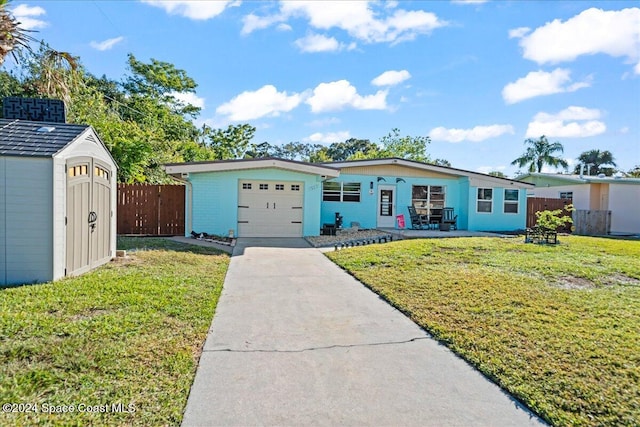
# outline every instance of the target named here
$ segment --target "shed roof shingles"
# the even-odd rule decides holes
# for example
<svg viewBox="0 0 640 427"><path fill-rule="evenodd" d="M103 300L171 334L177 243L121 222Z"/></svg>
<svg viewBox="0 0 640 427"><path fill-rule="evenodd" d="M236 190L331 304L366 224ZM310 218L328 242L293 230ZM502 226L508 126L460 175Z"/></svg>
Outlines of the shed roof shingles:
<svg viewBox="0 0 640 427"><path fill-rule="evenodd" d="M17 120L0 119L0 156L20 156L43 157L51 157L77 138L81 134L90 126L62 123L57 123L37 122ZM40 132L37 130L43 127L50 127L55 128L49 132Z"/></svg>

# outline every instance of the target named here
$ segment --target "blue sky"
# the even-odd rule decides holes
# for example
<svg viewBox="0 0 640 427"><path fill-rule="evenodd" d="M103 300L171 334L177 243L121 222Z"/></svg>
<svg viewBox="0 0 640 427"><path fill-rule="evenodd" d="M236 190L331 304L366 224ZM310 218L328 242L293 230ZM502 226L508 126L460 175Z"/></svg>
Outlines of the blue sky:
<svg viewBox="0 0 640 427"><path fill-rule="evenodd" d="M76 54L91 73L119 80L126 72L126 57L129 52L145 62L152 58L168 62L186 71L199 84L195 95L184 98L203 108L198 122L221 128L233 123L249 123L257 128L254 141L276 144L298 141L328 144L353 137L377 141L395 127L404 135L429 135L433 142L427 147L431 157L448 159L454 167L482 172L501 171L511 177L518 169L509 163L524 152L524 139L544 135L565 145L564 157L572 164L581 152L592 149L611 150L621 170L629 170L640 162L640 3L631 1L475 1L295 1L291 2L243 1L56 1L12 2L11 6L20 21L56 49Z"/></svg>

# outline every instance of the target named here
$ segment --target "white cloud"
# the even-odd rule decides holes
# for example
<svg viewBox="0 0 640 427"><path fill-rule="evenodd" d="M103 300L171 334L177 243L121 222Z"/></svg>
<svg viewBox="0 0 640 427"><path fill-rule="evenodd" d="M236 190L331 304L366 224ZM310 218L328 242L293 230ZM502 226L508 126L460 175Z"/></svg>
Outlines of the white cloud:
<svg viewBox="0 0 640 427"><path fill-rule="evenodd" d="M599 135L606 131L606 127L605 123L599 120L603 113L597 109L590 109L585 107L571 106L555 114L541 112L535 115L533 119L529 124L526 133L526 137L538 138L542 135L549 137L557 137L572 138L587 137Z"/></svg>
<svg viewBox="0 0 640 427"><path fill-rule="evenodd" d="M464 129L437 127L431 130L429 133L430 138L435 141L445 141L455 143L467 140L468 141L477 142L507 134L514 134L514 129L512 125L507 125L493 124L495 125L481 126L476 126L471 129Z"/></svg>
<svg viewBox="0 0 640 427"><path fill-rule="evenodd" d="M269 116L272 117L280 115L283 112L289 112L298 106L304 98L305 94L294 93L289 96L286 91L278 92L276 88L272 85L266 85L256 91L246 91L238 95L229 101L221 105L216 109L216 113L228 116L231 121L243 121L256 119Z"/></svg>
<svg viewBox="0 0 640 427"><path fill-rule="evenodd" d="M178 15L195 20L207 20L219 15L228 7L239 5L240 1L206 0L197 1L181 0L142 0L142 2L152 6L162 8L169 14L174 15Z"/></svg>
<svg viewBox="0 0 640 427"><path fill-rule="evenodd" d="M421 10L411 11L396 9L397 3L389 3L381 5L378 1L284 1L280 3L280 11L275 14L260 17L254 14L247 15L243 20L244 24L241 34L248 34L256 30L266 28L274 24L284 22L289 19L299 17L308 20L311 27L320 30L340 29L347 32L350 36L358 40L369 43L378 43L385 42L394 43L413 39L420 34L429 34L435 29L448 25L446 21L440 20L435 14Z"/></svg>
<svg viewBox="0 0 640 427"><path fill-rule="evenodd" d="M25 4L21 4L11 10L11 12L22 29L27 30L33 30L48 27L48 22L35 18L46 14L46 10L38 6L29 6Z"/></svg>
<svg viewBox="0 0 640 427"><path fill-rule="evenodd" d="M513 38L521 38L531 31L532 30L528 27L521 27L509 30L508 34L510 39Z"/></svg>
<svg viewBox="0 0 640 427"><path fill-rule="evenodd" d="M541 64L571 61L582 55L606 54L615 57L623 57L635 64L634 72L640 75L640 8L629 8L616 11L606 11L595 8L590 8L563 22L557 19L536 29L530 34L521 38L520 45L523 49L523 57Z"/></svg>
<svg viewBox="0 0 640 427"><path fill-rule="evenodd" d="M271 15L262 17L251 13L251 14L244 16L242 20L243 22L243 27L241 31L241 35L247 35L254 31L264 29L276 23L281 23L278 27L285 25L290 29L292 28L286 24L281 22L286 20L285 16L279 14L275 15Z"/></svg>
<svg viewBox="0 0 640 427"><path fill-rule="evenodd" d="M330 111L340 110L346 107L350 107L362 110L383 110L387 108L386 102L387 90L381 90L372 95L363 96L357 93L357 89L346 80L341 80L328 83L321 83L313 90L313 94L305 101L311 107L311 111L315 113Z"/></svg>
<svg viewBox="0 0 640 427"><path fill-rule="evenodd" d="M205 99L201 97L198 97L195 93L191 92L172 92L169 94L181 102L185 104L189 104L199 108L204 109L205 107Z"/></svg>
<svg viewBox="0 0 640 427"><path fill-rule="evenodd" d="M280 23L277 27L278 30L281 31L292 31L292 27L289 25L285 23Z"/></svg>
<svg viewBox="0 0 640 427"><path fill-rule="evenodd" d="M124 37L120 36L114 38L108 39L101 42L91 41L90 44L91 47L97 50L102 51L110 50L112 48L117 44L123 41Z"/></svg>
<svg viewBox="0 0 640 427"><path fill-rule="evenodd" d="M506 103L511 104L516 103L531 98L539 96L565 92L572 92L582 88L590 86L590 78L584 81L571 84L571 71L567 69L558 68L550 72L540 71L530 72L524 77L519 79L515 82L507 84L503 89L502 96Z"/></svg>
<svg viewBox="0 0 640 427"><path fill-rule="evenodd" d="M330 144L336 142L341 142L346 140L350 138L351 136L349 131L340 131L334 132L322 133L318 132L311 135L307 137L303 138L303 141L308 142L322 143L326 143Z"/></svg>
<svg viewBox="0 0 640 427"><path fill-rule="evenodd" d="M396 85L404 81L409 79L411 77L410 73L406 70L394 71L396 70L391 70L383 73L372 80L371 83L376 86L391 86Z"/></svg>
<svg viewBox="0 0 640 427"><path fill-rule="evenodd" d="M356 47L353 45L347 46L339 42L333 37L329 37L317 34L311 34L295 41L295 45L303 52L308 52L312 53L319 52L324 52L337 51L346 49L351 50Z"/></svg>

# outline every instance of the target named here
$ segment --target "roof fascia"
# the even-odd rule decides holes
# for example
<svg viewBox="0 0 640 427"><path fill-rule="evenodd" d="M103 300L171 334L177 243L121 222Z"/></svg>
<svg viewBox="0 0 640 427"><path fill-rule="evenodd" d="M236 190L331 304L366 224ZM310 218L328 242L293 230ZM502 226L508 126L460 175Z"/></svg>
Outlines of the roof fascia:
<svg viewBox="0 0 640 427"><path fill-rule="evenodd" d="M466 177L471 178L479 178L485 180L499 182L501 185L508 181L511 185L516 184L523 187L529 187L534 188L533 184L528 183L513 179L494 177L489 175L458 169L435 165L414 161L397 158L390 158L388 159L379 159L356 161L352 161L329 163L323 163L323 165L335 167L339 169L349 167L361 167L385 165L398 165L416 169L437 172L449 175Z"/></svg>
<svg viewBox="0 0 640 427"><path fill-rule="evenodd" d="M216 172L240 170L262 169L267 168L274 168L333 178L338 177L340 173L337 169L333 168L296 162L284 161L276 159L266 159L262 160L220 162L169 164L164 166L165 170L168 174L195 173L204 172Z"/></svg>

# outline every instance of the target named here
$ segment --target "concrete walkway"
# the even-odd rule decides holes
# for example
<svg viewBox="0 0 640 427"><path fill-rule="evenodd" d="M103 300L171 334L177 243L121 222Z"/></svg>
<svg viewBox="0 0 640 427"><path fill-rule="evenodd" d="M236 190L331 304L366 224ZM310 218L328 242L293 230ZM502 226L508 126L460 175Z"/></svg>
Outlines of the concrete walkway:
<svg viewBox="0 0 640 427"><path fill-rule="evenodd" d="M223 290L189 397L183 422L184 426L324 425L419 426L515 426L542 425L541 421L480 374L430 337L412 322L300 239L238 239L226 278Z"/></svg>

